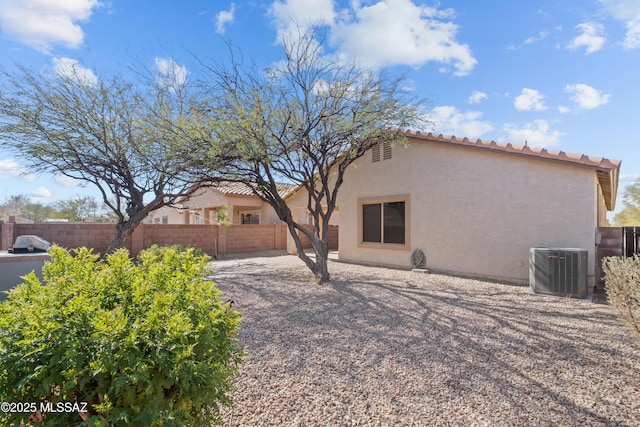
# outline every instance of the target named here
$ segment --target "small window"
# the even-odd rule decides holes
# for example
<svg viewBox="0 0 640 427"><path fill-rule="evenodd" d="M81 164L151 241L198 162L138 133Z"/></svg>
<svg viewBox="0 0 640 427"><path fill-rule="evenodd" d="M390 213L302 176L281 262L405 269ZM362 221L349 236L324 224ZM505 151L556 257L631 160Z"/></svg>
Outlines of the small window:
<svg viewBox="0 0 640 427"><path fill-rule="evenodd" d="M162 224L168 224L168 216L162 216L161 221Z"/></svg>
<svg viewBox="0 0 640 427"><path fill-rule="evenodd" d="M400 245L407 245L407 225L406 204L405 200L400 200L396 199L387 201L384 200L372 202L366 202L361 204L361 243L376 243Z"/></svg>
<svg viewBox="0 0 640 427"><path fill-rule="evenodd" d="M372 162L379 162L380 160L380 148L379 144L372 146Z"/></svg>
<svg viewBox="0 0 640 427"><path fill-rule="evenodd" d="M241 224L259 224L260 222L259 217L259 213L244 213L242 214L241 215Z"/></svg>
<svg viewBox="0 0 640 427"><path fill-rule="evenodd" d="M362 220L363 242L369 242L382 243L381 222L382 217L381 214L381 204L378 203L374 204L365 204L362 206L363 212Z"/></svg>
<svg viewBox="0 0 640 427"><path fill-rule="evenodd" d="M405 202L392 202L383 204L384 217L383 224L383 237L384 243L405 244Z"/></svg>

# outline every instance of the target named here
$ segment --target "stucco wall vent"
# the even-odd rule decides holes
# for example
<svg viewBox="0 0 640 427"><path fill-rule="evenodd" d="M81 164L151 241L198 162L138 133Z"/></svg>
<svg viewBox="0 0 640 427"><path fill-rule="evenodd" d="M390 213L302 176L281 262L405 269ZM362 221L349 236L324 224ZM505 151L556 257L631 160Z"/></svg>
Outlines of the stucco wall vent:
<svg viewBox="0 0 640 427"><path fill-rule="evenodd" d="M379 162L380 160L380 146L378 145L376 145L372 147L372 162Z"/></svg>
<svg viewBox="0 0 640 427"><path fill-rule="evenodd" d="M588 251L584 249L568 248L530 248L529 280L530 288L534 293L581 298L586 298L588 293L587 282L587 267Z"/></svg>
<svg viewBox="0 0 640 427"><path fill-rule="evenodd" d="M390 143L383 143L383 159L386 160L391 159L392 157L392 147Z"/></svg>

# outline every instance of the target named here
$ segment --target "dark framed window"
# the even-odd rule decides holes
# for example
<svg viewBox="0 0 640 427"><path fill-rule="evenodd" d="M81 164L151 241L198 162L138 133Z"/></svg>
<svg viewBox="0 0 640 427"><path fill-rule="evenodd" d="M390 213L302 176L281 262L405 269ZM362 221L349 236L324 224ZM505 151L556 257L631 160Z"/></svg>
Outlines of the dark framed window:
<svg viewBox="0 0 640 427"><path fill-rule="evenodd" d="M260 222L259 217L259 213L244 213L242 214L241 215L241 224L259 224Z"/></svg>
<svg viewBox="0 0 640 427"><path fill-rule="evenodd" d="M362 243L368 243L400 244L403 245L406 243L406 205L405 201L391 201L387 202L362 203Z"/></svg>
<svg viewBox="0 0 640 427"><path fill-rule="evenodd" d="M375 204L362 204L362 238L363 242L382 243L381 220L382 222L381 207L382 206L379 202Z"/></svg>

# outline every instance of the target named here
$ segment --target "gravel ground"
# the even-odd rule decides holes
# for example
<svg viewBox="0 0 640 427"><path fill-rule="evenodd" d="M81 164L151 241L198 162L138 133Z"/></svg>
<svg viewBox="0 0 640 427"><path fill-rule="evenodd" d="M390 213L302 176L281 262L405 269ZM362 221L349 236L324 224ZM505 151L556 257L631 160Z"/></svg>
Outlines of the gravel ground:
<svg viewBox="0 0 640 427"><path fill-rule="evenodd" d="M224 411L225 425L232 426L529 426L640 426L640 340L605 307L583 300L533 295L525 287L444 276L330 262L333 284L324 286L313 285L303 264L293 256L278 256L214 262L214 279L243 316L239 338L250 355L237 378L233 407Z"/></svg>

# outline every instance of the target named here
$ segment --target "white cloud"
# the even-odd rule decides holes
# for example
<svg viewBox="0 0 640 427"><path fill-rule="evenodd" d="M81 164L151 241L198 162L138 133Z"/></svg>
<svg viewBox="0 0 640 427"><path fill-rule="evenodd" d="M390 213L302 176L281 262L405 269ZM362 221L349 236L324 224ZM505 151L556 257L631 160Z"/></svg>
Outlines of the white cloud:
<svg viewBox="0 0 640 427"><path fill-rule="evenodd" d="M458 28L452 21L454 15L452 9L440 10L433 7L419 6L409 0L382 0L368 6L361 7L358 2L352 2L353 12L346 18L339 20L332 29L331 39L346 54L358 58L363 65L374 67L396 65L400 64L419 67L431 61L454 66L456 75L470 74L477 62L468 45L459 43L456 39Z"/></svg>
<svg viewBox="0 0 640 427"><path fill-rule="evenodd" d="M76 59L62 58L53 58L53 69L56 74L62 77L76 80L80 83L87 86L97 85L98 79L91 69L81 67Z"/></svg>
<svg viewBox="0 0 640 427"><path fill-rule="evenodd" d="M84 182L67 176L59 174L54 176L54 181L55 183L64 187L76 187L83 186Z"/></svg>
<svg viewBox="0 0 640 427"><path fill-rule="evenodd" d="M532 44L536 42L544 40L547 37L548 33L545 29L545 31L540 31L538 35L538 36L531 37L527 38L524 42L525 45Z"/></svg>
<svg viewBox="0 0 640 427"><path fill-rule="evenodd" d="M94 9L103 5L97 0L78 0L68 1L46 0L6 0L0 2L0 26L5 34L11 38L44 52L48 52L53 45L62 45L69 48L78 48L83 42L84 34L78 23L88 20Z"/></svg>
<svg viewBox="0 0 640 427"><path fill-rule="evenodd" d="M31 192L31 197L35 199L40 199L47 200L51 199L52 194L51 193L47 188L41 186L37 189Z"/></svg>
<svg viewBox="0 0 640 427"><path fill-rule="evenodd" d="M362 6L359 0L352 0L348 9L335 10L333 0L275 0L270 9L270 13L274 20L280 38L296 35L300 27L304 28L312 25L328 27L329 40L344 56L357 58L363 66L375 67L401 65L419 67L430 61L448 65L439 69L447 72L453 66L455 75L465 75L470 73L477 62L467 44L462 44L456 40L459 25L453 24L454 12L450 9L441 10L434 7L420 6L409 0L382 0Z"/></svg>
<svg viewBox="0 0 640 427"><path fill-rule="evenodd" d="M622 22L625 26L627 30L625 37L622 43L624 47L631 49L640 48L640 2L637 0L600 0L608 14L612 16L615 19Z"/></svg>
<svg viewBox="0 0 640 427"><path fill-rule="evenodd" d="M488 98L488 96L485 92L479 91L473 91L471 95L468 99L468 103L471 104L475 104L479 103L483 100Z"/></svg>
<svg viewBox="0 0 640 427"><path fill-rule="evenodd" d="M426 116L427 120L434 123L434 132L458 136L459 137L478 138L482 135L493 130L492 124L479 119L483 116L481 112L473 111L462 112L457 110L455 106L439 106L430 111Z"/></svg>
<svg viewBox="0 0 640 427"><path fill-rule="evenodd" d="M277 28L279 38L288 37L292 34L296 34L298 30L298 26L304 28L317 25L333 25L336 16L333 0L276 0L270 7L269 12L273 19Z"/></svg>
<svg viewBox="0 0 640 427"><path fill-rule="evenodd" d="M26 181L35 181L35 176L27 172L26 169L11 158L7 158L5 159L0 159L0 179L9 178L20 178Z"/></svg>
<svg viewBox="0 0 640 427"><path fill-rule="evenodd" d="M586 48L586 54L594 53L602 48L606 40L604 36L604 28L601 24L592 22L578 24L576 28L582 31L582 33L576 37L573 41L566 46L569 49L576 50L583 47Z"/></svg>
<svg viewBox="0 0 640 427"><path fill-rule="evenodd" d="M511 124L506 124L503 129L506 135L504 140L515 145L523 145L526 141L529 146L542 147L547 147L556 145L559 143L562 132L551 130L549 123L545 120L536 120L521 127Z"/></svg>
<svg viewBox="0 0 640 427"><path fill-rule="evenodd" d="M188 70L184 67L179 65L175 60L156 57L155 60L156 67L159 73L158 80L160 83L168 86L176 87L184 85L189 74Z"/></svg>
<svg viewBox="0 0 640 427"><path fill-rule="evenodd" d="M627 174L621 174L619 177L620 182L635 182L635 181L640 179L640 173L631 173Z"/></svg>
<svg viewBox="0 0 640 427"><path fill-rule="evenodd" d="M562 105L558 107L558 111L562 114L565 114L570 112L570 108L566 106Z"/></svg>
<svg viewBox="0 0 640 427"><path fill-rule="evenodd" d="M216 32L220 34L224 34L226 25L234 21L235 5L233 2L229 11L222 11L218 13L216 20Z"/></svg>
<svg viewBox="0 0 640 427"><path fill-rule="evenodd" d="M587 109L592 109L600 106L606 104L611 96L610 94L605 94L588 85L579 83L580 84L568 85L565 87L565 91L570 95L570 99L577 104L580 108Z"/></svg>
<svg viewBox="0 0 640 427"><path fill-rule="evenodd" d="M528 111L532 110L537 111L544 110L546 107L543 100L544 98L536 89L523 88L521 94L515 98L514 103L515 108L520 111Z"/></svg>

